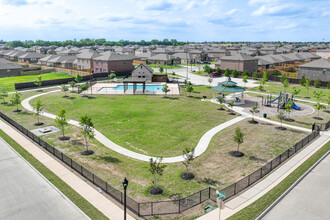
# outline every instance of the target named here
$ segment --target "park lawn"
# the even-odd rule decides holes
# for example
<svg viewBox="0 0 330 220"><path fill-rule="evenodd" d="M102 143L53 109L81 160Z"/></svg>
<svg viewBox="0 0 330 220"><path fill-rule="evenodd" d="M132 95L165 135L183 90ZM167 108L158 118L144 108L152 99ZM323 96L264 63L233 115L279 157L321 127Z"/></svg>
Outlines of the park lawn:
<svg viewBox="0 0 330 220"><path fill-rule="evenodd" d="M15 90L15 86L14 85L15 83L32 82L36 81L37 77L41 76L42 78L42 80L49 80L67 78L72 78L73 76L66 73L58 72L50 72L52 73L48 73L37 75L19 76L8 77L4 77L0 78L0 85L3 86L10 92Z"/></svg>
<svg viewBox="0 0 330 220"><path fill-rule="evenodd" d="M180 68L186 68L184 66L178 65L164 65L152 64L148 64L149 67L153 68L157 68L161 67L169 69Z"/></svg>
<svg viewBox="0 0 330 220"><path fill-rule="evenodd" d="M296 84L290 84L289 88L287 90L288 93L292 94L293 87L296 87L296 89L300 89L300 93L296 96L294 96L298 99L303 99L308 100L317 101L313 96L313 92L316 91L322 91L324 95L322 100L320 100L325 102L327 95L330 95L330 90L326 88L318 88L311 86L310 85L308 92L303 86ZM264 89L263 93L270 93L276 95L280 94L278 93L280 92L284 92L284 88L281 82L268 82L264 85ZM246 90L251 91L259 92L258 87L252 87L254 88L249 88ZM256 82L257 85L260 82Z"/></svg>
<svg viewBox="0 0 330 220"><path fill-rule="evenodd" d="M208 73L207 73L203 70L199 71L191 72L189 73L194 74L201 76L208 76Z"/></svg>
<svg viewBox="0 0 330 220"><path fill-rule="evenodd" d="M186 196L193 193L210 186L218 188L222 188L235 182L244 176L264 165L266 160L271 159L275 157L305 136L306 134L292 130L284 131L275 130L273 125L264 124L260 124L256 126L250 126L245 120L218 133L212 140L209 147L205 153L195 159L191 168L192 172L196 175L196 179L189 181L184 181L180 178L180 174L186 169L182 163L167 164L164 175L159 180L159 184L163 186L165 190L165 194L158 196L148 196L147 189L152 183L152 176L148 171L148 163L140 161L124 156L105 147L94 139L89 140L89 148L95 151L95 154L90 156L83 156L79 153L85 149L83 138L78 128L74 126L68 126L65 133L72 138L68 141L60 141L56 138L62 134L55 133L42 136L42 138L55 146L111 184L116 188L122 190L122 186L121 182L125 176L130 182L128 189L128 195L140 202L147 201L154 201L168 199L176 199L174 195L178 193L182 196ZM236 145L232 140L235 127L240 126L243 132L247 134L253 133L258 135L247 135L240 149L247 155L242 158L235 158L229 155L228 152L236 149ZM36 119L32 114L22 114L12 113L13 106L6 106L0 105L0 108L20 123L29 128L37 128L33 125ZM200 99L199 95L208 95L212 93L206 86L195 87L194 96ZM45 126L52 125L56 126L53 120L47 118L41 117L41 122L45 122ZM226 112L221 113L217 110L218 106L211 103L209 110L215 109L218 114L224 117ZM39 93L34 91L25 93L23 98ZM259 160L250 160L249 156L254 156ZM69 95L75 98L75 93ZM96 100L101 97L96 97L98 98L89 100ZM75 99L82 99L80 96ZM253 144L258 142L258 146Z"/></svg>
<svg viewBox="0 0 330 220"><path fill-rule="evenodd" d="M330 142L326 144L308 159L281 182L267 193L257 200L250 205L228 218L228 220L251 220L255 219L265 210L277 199L293 184L306 172L324 155L330 150Z"/></svg>
<svg viewBox="0 0 330 220"><path fill-rule="evenodd" d="M203 134L212 128L233 118L225 113L217 110L217 108L212 102L202 102L200 94L197 89L195 97L177 96L170 98L164 98L161 96L150 96L146 95L132 96L119 95L115 96L103 95L99 95L94 99L90 99L84 98L76 94L70 94L70 99L62 98L63 94L60 92L41 96L40 99L45 106L45 111L55 114L60 110L59 106L67 111L67 117L71 119L78 120L82 116L86 114L91 117L95 124L95 128L115 143L136 152L154 156L164 156L164 157L181 155L182 151L187 147L195 147ZM35 103L37 99L31 101Z"/></svg>

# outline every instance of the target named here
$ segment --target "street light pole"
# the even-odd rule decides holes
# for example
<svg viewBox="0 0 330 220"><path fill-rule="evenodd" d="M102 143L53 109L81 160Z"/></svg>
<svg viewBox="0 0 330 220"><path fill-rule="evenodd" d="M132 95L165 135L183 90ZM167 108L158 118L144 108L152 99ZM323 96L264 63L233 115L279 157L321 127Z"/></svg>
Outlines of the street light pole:
<svg viewBox="0 0 330 220"><path fill-rule="evenodd" d="M129 183L127 179L126 180L126 176L122 183L124 188L124 220L126 220L126 192L128 184Z"/></svg>

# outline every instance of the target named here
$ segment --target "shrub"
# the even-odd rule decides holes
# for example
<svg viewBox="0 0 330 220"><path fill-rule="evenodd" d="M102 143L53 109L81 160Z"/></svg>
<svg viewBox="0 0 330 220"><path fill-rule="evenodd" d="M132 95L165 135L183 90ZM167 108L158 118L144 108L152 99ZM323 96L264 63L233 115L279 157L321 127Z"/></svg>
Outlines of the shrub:
<svg viewBox="0 0 330 220"><path fill-rule="evenodd" d="M322 83L320 79L319 78L318 76L317 78L314 82L314 86L318 88L319 87L320 87Z"/></svg>
<svg viewBox="0 0 330 220"><path fill-rule="evenodd" d="M239 73L236 69L232 71L233 78L234 77L238 77Z"/></svg>
<svg viewBox="0 0 330 220"><path fill-rule="evenodd" d="M242 74L242 76L250 76L249 72L248 71L244 71Z"/></svg>
<svg viewBox="0 0 330 220"><path fill-rule="evenodd" d="M259 78L259 73L256 71L255 71L252 76L252 77L256 79Z"/></svg>
<svg viewBox="0 0 330 220"><path fill-rule="evenodd" d="M229 76L231 75L231 71L227 68L224 73L224 75L228 77Z"/></svg>

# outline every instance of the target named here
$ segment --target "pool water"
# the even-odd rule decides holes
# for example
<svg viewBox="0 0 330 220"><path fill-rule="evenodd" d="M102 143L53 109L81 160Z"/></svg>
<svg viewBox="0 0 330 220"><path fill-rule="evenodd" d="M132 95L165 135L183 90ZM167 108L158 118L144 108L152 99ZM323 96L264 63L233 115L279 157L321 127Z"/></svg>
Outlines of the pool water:
<svg viewBox="0 0 330 220"><path fill-rule="evenodd" d="M115 91L123 91L124 89L124 85L118 85L115 87L103 87L98 90L98 91L102 92ZM162 92L163 85L147 85L145 86L146 92ZM143 90L143 85L137 85L136 88L138 90ZM133 90L133 85L129 85L127 86L128 90Z"/></svg>

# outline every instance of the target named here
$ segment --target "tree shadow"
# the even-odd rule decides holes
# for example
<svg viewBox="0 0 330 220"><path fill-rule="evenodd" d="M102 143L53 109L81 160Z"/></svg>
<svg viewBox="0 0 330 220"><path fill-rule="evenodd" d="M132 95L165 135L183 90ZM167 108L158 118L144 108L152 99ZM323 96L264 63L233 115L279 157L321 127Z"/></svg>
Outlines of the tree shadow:
<svg viewBox="0 0 330 220"><path fill-rule="evenodd" d="M93 96L89 96L86 98L91 99L95 99L97 97Z"/></svg>
<svg viewBox="0 0 330 220"><path fill-rule="evenodd" d="M209 185L218 186L216 185L221 185L222 183L216 180L209 178L202 178L204 179L200 179L196 182L200 183L204 183Z"/></svg>
<svg viewBox="0 0 330 220"><path fill-rule="evenodd" d="M267 160L265 159L254 156L250 156L249 160L250 158L250 160L259 162L263 163L267 163Z"/></svg>
<svg viewBox="0 0 330 220"><path fill-rule="evenodd" d="M85 145L80 141L82 140L77 139L72 139L70 142L72 145L83 146Z"/></svg>
<svg viewBox="0 0 330 220"><path fill-rule="evenodd" d="M116 164L121 162L122 161L114 157L110 156L95 156L94 158L98 160L99 160L111 163L116 163Z"/></svg>
<svg viewBox="0 0 330 220"><path fill-rule="evenodd" d="M179 98L175 97L168 97L168 99L173 100L179 100Z"/></svg>
<svg viewBox="0 0 330 220"><path fill-rule="evenodd" d="M26 111L22 111L18 113L21 115L32 115L32 113Z"/></svg>
<svg viewBox="0 0 330 220"><path fill-rule="evenodd" d="M68 99L73 100L77 98L75 97L71 97L71 96L66 99Z"/></svg>

